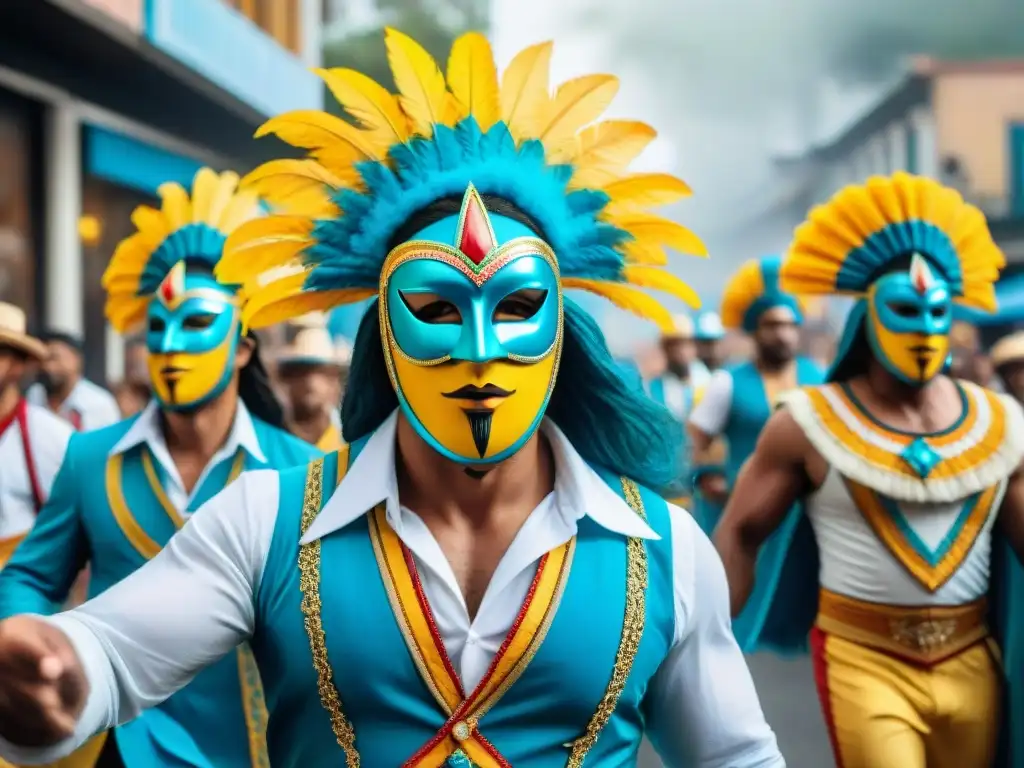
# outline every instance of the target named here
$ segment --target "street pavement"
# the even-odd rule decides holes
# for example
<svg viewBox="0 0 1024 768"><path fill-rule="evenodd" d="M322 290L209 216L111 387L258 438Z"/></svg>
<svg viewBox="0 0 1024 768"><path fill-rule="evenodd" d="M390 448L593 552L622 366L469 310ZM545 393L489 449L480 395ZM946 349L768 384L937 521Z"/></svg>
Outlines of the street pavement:
<svg viewBox="0 0 1024 768"><path fill-rule="evenodd" d="M788 768L829 768L834 765L818 702L810 658L783 659L767 654L754 654L748 660L767 720L775 731ZM646 744L641 752L638 768L662 768L662 764Z"/></svg>

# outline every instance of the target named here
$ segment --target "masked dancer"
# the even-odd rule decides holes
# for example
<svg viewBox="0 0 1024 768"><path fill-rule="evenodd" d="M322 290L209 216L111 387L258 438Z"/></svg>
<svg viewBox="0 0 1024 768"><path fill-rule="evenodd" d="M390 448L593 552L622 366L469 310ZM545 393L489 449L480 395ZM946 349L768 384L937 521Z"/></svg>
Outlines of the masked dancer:
<svg viewBox="0 0 1024 768"><path fill-rule="evenodd" d="M611 75L586 76L549 93L550 43L518 54L499 84L489 45L480 34L456 40L445 77L427 52L408 37L389 29L385 41L399 96L347 69L322 74L358 126L327 114L303 112L272 120L264 129L312 151L315 159L277 161L254 172L249 181L271 199L305 177L307 211L253 222L232 235L220 274L247 283L251 270L286 263L300 252L307 272L280 279L252 298L246 317L254 327L372 297L357 334L342 421L348 448L294 471L248 474L200 511L157 560L89 605L46 622L23 616L0 626L0 687L5 738L11 742L20 711L42 719L48 730L35 744L69 745L170 695L190 675L241 642L251 640L262 673L270 714L269 742L274 766L543 766L632 765L645 731L671 765L780 768L784 765L727 622L727 584L713 548L689 517L654 492L676 477L680 437L669 412L624 382L594 320L563 292L568 288L590 290L669 326L672 317L640 287L657 288L693 302L692 290L664 271L665 247L702 251L692 233L642 208L647 201L676 199L688 189L670 175L626 175L626 165L655 135L641 123L597 120L618 87ZM80 698L49 710L40 706L61 682L86 679L92 692L83 711ZM13 662L26 654L61 671L39 689Z"/></svg>
<svg viewBox="0 0 1024 768"><path fill-rule="evenodd" d="M848 768L959 768L994 765L1004 690L997 641L1001 639L1006 688L1007 749L997 766L1024 767L1021 685L1023 679L1020 566L1002 555L1024 553L1024 414L1016 400L941 374L950 352L949 334L954 303L989 312L995 309L994 283L1004 262L981 213L956 192L928 179L901 173L842 190L798 228L783 270L783 287L807 295L847 294L855 297L827 383L786 393L740 476L716 536L730 579L734 611L756 600L796 637L809 631L818 686L838 765ZM786 520L794 502L803 498L807 513L789 542L787 563L805 566L803 580L778 581L754 567L760 547Z"/></svg>
<svg viewBox="0 0 1024 768"><path fill-rule="evenodd" d="M73 437L50 497L31 533L0 575L0 616L22 613L48 614L63 603L78 571L90 562L89 596L101 595L152 559L198 507L228 485L245 469L282 468L307 462L319 452L282 429L282 410L272 395L252 337L243 333L238 285L217 280L213 274L228 235L261 212L255 194L236 191L238 176L204 169L197 173L191 195L177 183L160 187L161 208L138 207L132 215L138 231L119 245L105 276L108 320L122 333L144 327L154 399L137 417ZM120 609L140 616L151 611L166 641L187 645L214 664L194 678L180 666L175 673L179 694L145 701L156 707L131 720L127 709L90 729L87 737L123 722L109 738L102 734L81 753L82 765L91 765L101 749L98 766L224 768L267 766L264 704L252 653L246 648L216 653L188 642L186 624L217 618L175 614L161 586L146 594L139 593ZM31 743L46 730L30 718L18 732ZM214 560L220 556L212 546L196 557ZM16 750L6 756L17 763L30 758ZM200 594L181 593L179 600L200 600Z"/></svg>

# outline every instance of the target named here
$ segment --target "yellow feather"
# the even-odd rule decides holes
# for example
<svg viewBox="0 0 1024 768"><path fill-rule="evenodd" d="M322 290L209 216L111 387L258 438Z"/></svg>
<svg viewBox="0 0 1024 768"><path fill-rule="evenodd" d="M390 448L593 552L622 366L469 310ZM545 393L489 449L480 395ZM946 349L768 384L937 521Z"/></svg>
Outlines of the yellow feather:
<svg viewBox="0 0 1024 768"><path fill-rule="evenodd" d="M220 222L219 228L222 233L229 234L246 221L262 216L263 214L256 195L246 191L242 191L235 194L225 210Z"/></svg>
<svg viewBox="0 0 1024 768"><path fill-rule="evenodd" d="M270 161L258 167L242 179L241 187L252 191L265 201L284 210L302 213L311 216L337 216L338 210L331 198L331 194L358 181L358 176L353 169L345 181L313 160L282 159Z"/></svg>
<svg viewBox="0 0 1024 768"><path fill-rule="evenodd" d="M572 278L562 278L563 288L584 290L603 297L622 309L632 312L638 316L655 322L661 330L667 333L672 332L675 328L672 314L653 298L640 290L624 284Z"/></svg>
<svg viewBox="0 0 1024 768"><path fill-rule="evenodd" d="M323 312L343 304L352 303L377 295L377 290L366 288L351 288L326 291L302 291L308 273L303 271L285 276L257 289L242 307L242 320L246 328L259 329L280 323L311 312Z"/></svg>
<svg viewBox="0 0 1024 768"><path fill-rule="evenodd" d="M599 123L580 132L571 161L575 168L570 184L571 189L590 188L599 188L618 178L625 169L650 143L657 135L655 130L646 124L634 121L612 120Z"/></svg>
<svg viewBox="0 0 1024 768"><path fill-rule="evenodd" d="M539 133L536 137L544 142L545 146L556 150L567 145L571 152L575 147L575 139L579 130L600 117L614 98L619 88L619 79L609 75L589 75L570 80L559 87L546 113Z"/></svg>
<svg viewBox="0 0 1024 768"><path fill-rule="evenodd" d="M630 213L609 217L609 222L615 226L630 232L637 241L661 244L685 254L697 256L707 256L707 249L701 240L693 233L678 223L650 214L629 212Z"/></svg>
<svg viewBox="0 0 1024 768"><path fill-rule="evenodd" d="M657 173L635 174L608 183L601 189L610 197L610 205L626 205L644 207L665 205L673 203L692 194L690 187L683 181L669 174Z"/></svg>
<svg viewBox="0 0 1024 768"><path fill-rule="evenodd" d="M140 326L146 315L149 301L147 297L113 296L108 296L105 308L105 315L116 331L122 334L130 333Z"/></svg>
<svg viewBox="0 0 1024 768"><path fill-rule="evenodd" d="M409 118L414 132L425 137L432 137L434 125L446 123L448 93L444 78L434 58L414 40L392 28L387 28L384 33L388 59L396 85L400 93L400 101L403 110Z"/></svg>
<svg viewBox="0 0 1024 768"><path fill-rule="evenodd" d="M185 189L179 184L172 182L168 182L159 186L157 191L162 202L161 209L166 219L167 232L172 232L191 222L191 202Z"/></svg>
<svg viewBox="0 0 1024 768"><path fill-rule="evenodd" d="M210 203L207 222L212 226L219 228L221 220L226 209L238 187L239 181L239 175L229 170L220 174L218 186Z"/></svg>
<svg viewBox="0 0 1024 768"><path fill-rule="evenodd" d="M699 309L701 305L701 300L693 288L674 275L662 269L644 266L628 266L623 269L623 275L628 282L634 285L659 291L676 297L695 309Z"/></svg>
<svg viewBox="0 0 1024 768"><path fill-rule="evenodd" d="M406 141L411 136L408 120L402 110L398 98L371 78L352 69L333 68L314 70L323 80L336 99L352 117L356 119L371 139L378 145L390 145Z"/></svg>
<svg viewBox="0 0 1024 768"><path fill-rule="evenodd" d="M263 124L254 134L257 139L272 133L287 143L307 150L324 164L340 170L349 168L353 163L366 160L383 160L384 153L380 145L372 141L369 135L336 116L313 110L296 110L274 117Z"/></svg>
<svg viewBox="0 0 1024 768"><path fill-rule="evenodd" d="M456 119L472 115L476 120L481 130L485 132L500 120L500 92L497 72L491 47L485 36L476 32L470 32L459 37L453 44L449 58L447 72L448 84L460 108Z"/></svg>
<svg viewBox="0 0 1024 768"><path fill-rule="evenodd" d="M553 43L545 42L525 49L514 57L502 77L500 99L502 118L517 141L527 138L535 137L550 103L549 74Z"/></svg>
<svg viewBox="0 0 1024 768"><path fill-rule="evenodd" d="M304 216L288 215L273 215L247 221L229 235L224 245L222 256L215 269L215 277L230 283L239 284L276 266L286 263L307 247L315 242L312 237L315 221ZM291 251L289 259L283 255L285 251Z"/></svg>
<svg viewBox="0 0 1024 768"><path fill-rule="evenodd" d="M639 265L664 266L668 263L668 258L664 248L657 244L649 242L643 242L635 240L629 240L618 246L626 258L627 263Z"/></svg>
<svg viewBox="0 0 1024 768"><path fill-rule="evenodd" d="M141 204L135 208L130 217L137 230L138 240L144 240L154 250L167 236L172 231L168 224L168 219L164 212Z"/></svg>
<svg viewBox="0 0 1024 768"><path fill-rule="evenodd" d="M212 202L218 186L219 178L215 171L207 167L203 167L194 176L192 191L192 221L196 223L207 223Z"/></svg>

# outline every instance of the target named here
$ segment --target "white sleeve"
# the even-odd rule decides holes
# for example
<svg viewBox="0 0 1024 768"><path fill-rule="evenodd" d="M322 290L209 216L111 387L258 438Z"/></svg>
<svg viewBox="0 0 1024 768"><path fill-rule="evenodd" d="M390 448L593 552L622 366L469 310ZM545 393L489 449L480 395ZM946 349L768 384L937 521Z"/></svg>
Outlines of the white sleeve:
<svg viewBox="0 0 1024 768"><path fill-rule="evenodd" d="M49 498L54 481L66 454L69 443L74 431L71 425L62 418L40 408L31 408L29 412L29 425L30 445L36 476L44 502Z"/></svg>
<svg viewBox="0 0 1024 768"><path fill-rule="evenodd" d="M724 568L714 547L689 514L670 504L673 556L676 624L674 644L656 674L647 695L648 736L668 768L786 768L774 734L765 720L749 670L731 629L728 590Z"/></svg>
<svg viewBox="0 0 1024 768"><path fill-rule="evenodd" d="M720 435L726 426L732 405L733 387L733 380L730 372L726 370L718 370L713 373L704 390L703 396L689 416L688 422L706 434L712 437Z"/></svg>
<svg viewBox="0 0 1024 768"><path fill-rule="evenodd" d="M155 706L189 683L199 671L215 662L252 635L255 619L254 599L273 535L279 496L277 473L268 469L249 472L201 507L153 560L101 595L78 608L47 619L67 635L82 662L90 685L89 698L74 735L62 743L46 749L19 748L0 739L0 756L16 764L50 763L67 755L95 734L136 717L141 711Z"/></svg>

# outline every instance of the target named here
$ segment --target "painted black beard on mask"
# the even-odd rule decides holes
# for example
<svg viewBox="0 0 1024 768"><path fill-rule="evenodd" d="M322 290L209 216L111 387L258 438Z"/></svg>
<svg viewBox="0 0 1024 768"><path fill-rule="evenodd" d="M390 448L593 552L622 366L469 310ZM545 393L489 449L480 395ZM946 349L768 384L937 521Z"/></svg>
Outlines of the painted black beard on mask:
<svg viewBox="0 0 1024 768"><path fill-rule="evenodd" d="M469 422L475 446L481 459L485 456L489 441L493 414L493 410L489 409L464 410L464 412Z"/></svg>

